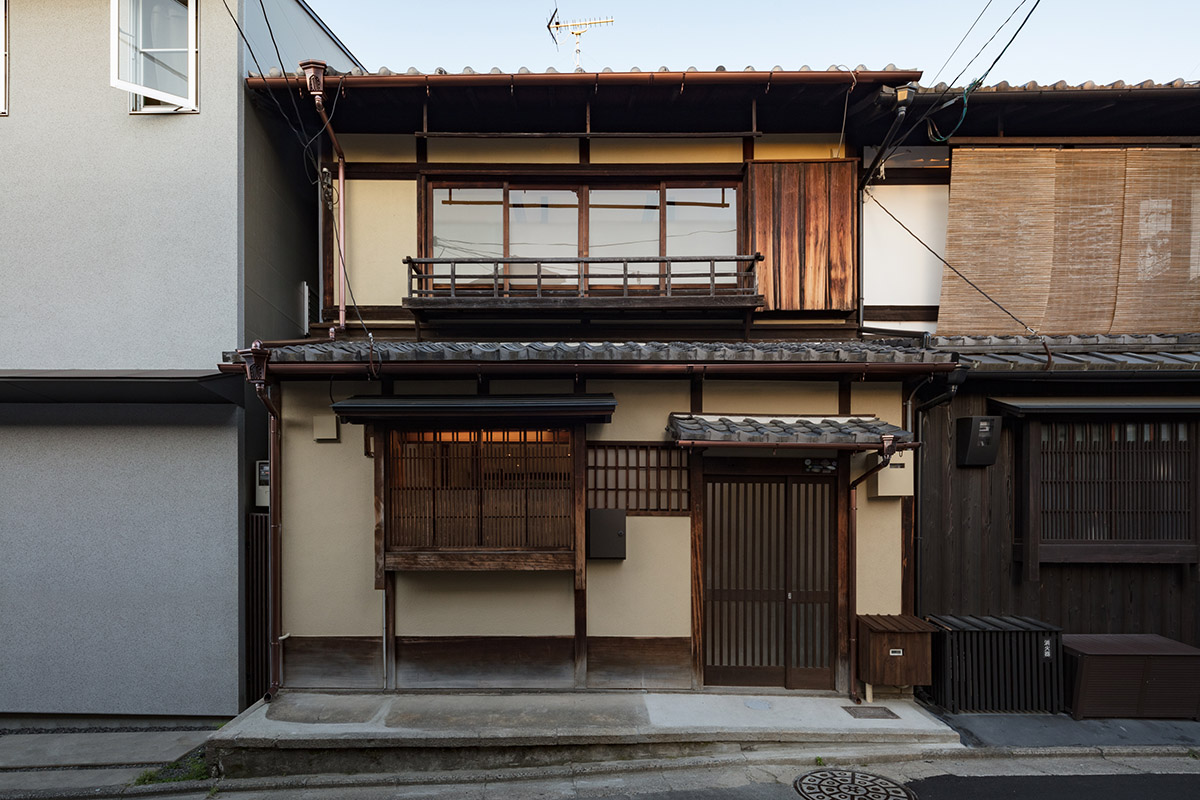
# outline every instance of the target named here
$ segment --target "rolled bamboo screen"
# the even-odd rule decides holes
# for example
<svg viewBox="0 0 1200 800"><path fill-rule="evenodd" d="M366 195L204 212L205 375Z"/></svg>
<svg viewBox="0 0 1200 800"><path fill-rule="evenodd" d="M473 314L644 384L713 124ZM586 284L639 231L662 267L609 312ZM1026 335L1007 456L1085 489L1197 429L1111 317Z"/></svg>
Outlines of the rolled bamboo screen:
<svg viewBox="0 0 1200 800"><path fill-rule="evenodd" d="M954 152L946 259L1027 325L1044 334L1174 333L1200 331L1200 152L1192 150L1138 149L960 148ZM946 268L943 277L938 333L943 335L1028 333L1024 328Z"/></svg>

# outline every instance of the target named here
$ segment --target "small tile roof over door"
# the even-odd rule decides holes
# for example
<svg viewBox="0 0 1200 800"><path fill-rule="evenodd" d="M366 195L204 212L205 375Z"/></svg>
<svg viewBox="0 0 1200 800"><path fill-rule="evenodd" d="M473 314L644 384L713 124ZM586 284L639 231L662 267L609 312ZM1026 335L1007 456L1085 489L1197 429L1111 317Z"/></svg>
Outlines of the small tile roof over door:
<svg viewBox="0 0 1200 800"><path fill-rule="evenodd" d="M673 440L688 442L733 442L751 444L759 443L796 446L844 446L848 448L879 446L883 434L893 435L897 444L912 443L913 434L879 419L868 417L788 416L762 415L732 415L670 414L667 431Z"/></svg>

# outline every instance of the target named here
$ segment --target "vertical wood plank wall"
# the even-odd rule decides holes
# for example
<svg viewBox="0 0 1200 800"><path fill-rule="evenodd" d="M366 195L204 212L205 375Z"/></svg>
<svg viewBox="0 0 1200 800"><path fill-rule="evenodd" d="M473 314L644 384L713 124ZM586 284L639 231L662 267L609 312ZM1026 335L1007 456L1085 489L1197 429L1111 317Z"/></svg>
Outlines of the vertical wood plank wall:
<svg viewBox="0 0 1200 800"><path fill-rule="evenodd" d="M1190 579L1186 566L1175 564L1040 564L1039 582L1025 581L1013 551L1017 466L1013 431L1005 426L998 462L992 467L958 469L954 464L954 421L957 417L987 414L985 396L961 394L951 404L933 409L922 420L920 456L918 614L1011 614L1031 616L1062 627L1066 633L1155 633L1196 646L1200 644L1200 583Z"/></svg>
<svg viewBox="0 0 1200 800"><path fill-rule="evenodd" d="M760 291L767 311L850 311L856 307L857 275L854 258L857 229L857 210L854 186L856 161L786 162L757 161L748 164L748 207L752 250L763 253L765 259L757 266Z"/></svg>

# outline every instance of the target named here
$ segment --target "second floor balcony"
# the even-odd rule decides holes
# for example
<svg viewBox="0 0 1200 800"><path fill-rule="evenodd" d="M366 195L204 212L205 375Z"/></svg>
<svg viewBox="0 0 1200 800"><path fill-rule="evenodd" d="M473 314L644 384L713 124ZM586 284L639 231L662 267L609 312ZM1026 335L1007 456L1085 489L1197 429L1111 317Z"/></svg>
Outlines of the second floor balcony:
<svg viewBox="0 0 1200 800"><path fill-rule="evenodd" d="M444 311L515 312L574 312L704 310L709 313L747 314L764 304L759 293L755 265L763 256L753 255L718 255L623 257L406 258L408 289L405 305L418 317Z"/></svg>

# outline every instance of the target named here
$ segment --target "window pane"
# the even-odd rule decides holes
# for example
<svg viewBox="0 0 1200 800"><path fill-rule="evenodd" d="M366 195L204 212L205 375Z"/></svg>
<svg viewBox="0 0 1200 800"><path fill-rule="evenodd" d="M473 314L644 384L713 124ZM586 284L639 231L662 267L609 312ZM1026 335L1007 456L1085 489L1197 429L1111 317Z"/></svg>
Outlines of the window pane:
<svg viewBox="0 0 1200 800"><path fill-rule="evenodd" d="M728 188L667 188L666 255L671 256L727 256L737 254L737 212L736 189ZM705 262L697 264L673 266L674 275L688 274L696 276L685 281L692 283L708 283L711 265ZM734 262L718 262L716 266L717 274L731 277L735 268Z"/></svg>
<svg viewBox="0 0 1200 800"><path fill-rule="evenodd" d="M659 211L660 193L658 189L634 190L592 190L589 196L589 226L588 255L594 257L631 257L659 255L660 221ZM657 283L660 268L658 262L648 263L634 263L627 266L634 286L647 280ZM610 285L622 275L623 265L591 264L588 269L594 285L598 277L601 283Z"/></svg>
<svg viewBox="0 0 1200 800"><path fill-rule="evenodd" d="M572 258L578 256L579 205L577 192L573 190L545 189L509 189L509 255L523 257ZM528 280L517 280L512 285L518 292L537 292L538 284L533 278L537 273L537 265L514 265L509 268L512 276L529 276ZM542 266L542 276L575 276L579 265L573 264L548 264ZM548 282L543 278L541 288L571 285L574 281L551 278Z"/></svg>
<svg viewBox="0 0 1200 800"><path fill-rule="evenodd" d="M503 193L501 187L472 189L442 188L433 190L432 218L433 244L431 254L434 258L499 258L503 256ZM465 283L475 282L490 287L493 272L501 267L495 264L457 264L454 271L456 282L460 287ZM420 289L445 290L450 273L449 265L439 265L431 269L438 280L434 283L421 282Z"/></svg>
<svg viewBox="0 0 1200 800"><path fill-rule="evenodd" d="M478 189L434 189L433 194L432 225L433 229L432 258L499 258L503 256L503 190L497 187Z"/></svg>
<svg viewBox="0 0 1200 800"><path fill-rule="evenodd" d="M166 100L170 98L187 99L190 94L189 70L191 63L189 48L189 10L187 0L119 0L117 43L117 76L119 80L145 88L149 92L161 95L156 99Z"/></svg>

